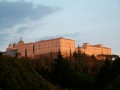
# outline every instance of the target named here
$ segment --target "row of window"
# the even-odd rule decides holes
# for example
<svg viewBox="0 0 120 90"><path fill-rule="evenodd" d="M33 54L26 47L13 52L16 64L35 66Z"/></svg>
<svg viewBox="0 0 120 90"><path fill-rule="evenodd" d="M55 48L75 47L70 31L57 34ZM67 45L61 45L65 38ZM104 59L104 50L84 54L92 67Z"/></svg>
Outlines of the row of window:
<svg viewBox="0 0 120 90"><path fill-rule="evenodd" d="M56 44L60 44L60 43L56 41L57 42L53 42L45 43L34 44L37 45L51 45Z"/></svg>
<svg viewBox="0 0 120 90"><path fill-rule="evenodd" d="M61 46L58 44L54 44L56 45L48 45L50 46L46 45L37 45L34 47L57 47ZM70 47L74 45L72 45L61 45L63 47Z"/></svg>
<svg viewBox="0 0 120 90"><path fill-rule="evenodd" d="M90 51L86 51L86 53L90 53L99 54L110 54L110 52L96 52Z"/></svg>
<svg viewBox="0 0 120 90"><path fill-rule="evenodd" d="M38 45L40 46L35 47L35 49L40 48L46 48L55 47L59 47L59 45L49 46L44 46L40 45L42 46Z"/></svg>
<svg viewBox="0 0 120 90"><path fill-rule="evenodd" d="M109 49L102 48L98 48L88 47L82 47L85 49L96 50L111 50Z"/></svg>
<svg viewBox="0 0 120 90"><path fill-rule="evenodd" d="M38 50L35 52L48 52L59 51L59 49L54 49L44 50L40 49L42 50Z"/></svg>
<svg viewBox="0 0 120 90"><path fill-rule="evenodd" d="M85 51L92 52L110 52L110 50L87 50Z"/></svg>
<svg viewBox="0 0 120 90"><path fill-rule="evenodd" d="M95 49L97 48L87 49L86 47L86 50L91 51L104 51L109 52L111 50L107 49ZM84 49L85 49L85 48L84 47Z"/></svg>

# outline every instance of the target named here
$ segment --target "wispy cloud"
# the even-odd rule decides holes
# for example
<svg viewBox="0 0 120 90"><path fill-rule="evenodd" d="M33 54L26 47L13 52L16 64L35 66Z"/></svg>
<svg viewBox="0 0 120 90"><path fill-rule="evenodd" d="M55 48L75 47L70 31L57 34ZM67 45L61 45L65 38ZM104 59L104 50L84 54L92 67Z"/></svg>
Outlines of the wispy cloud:
<svg viewBox="0 0 120 90"><path fill-rule="evenodd" d="M1 1L0 2L0 43L1 41L0 46L0 50L6 47L6 46L10 41L14 41L19 37L22 35L24 35L25 32L29 30L30 32L31 28L36 27L39 25L41 25L40 20L42 20L42 18L43 18L47 15L51 14L57 11L58 10L57 8L53 8L46 6L42 5L38 5L36 6L31 2L27 2L23 0L21 2L21 0L14 2L12 2L5 0ZM34 30L33 28L32 30Z"/></svg>
<svg viewBox="0 0 120 90"><path fill-rule="evenodd" d="M35 8L32 2L19 1L15 2L0 1L0 28L7 28L12 26L18 23L24 22L26 21L39 19L45 16L46 15L47 15L54 12L55 11L51 8L46 6L40 5L36 7Z"/></svg>

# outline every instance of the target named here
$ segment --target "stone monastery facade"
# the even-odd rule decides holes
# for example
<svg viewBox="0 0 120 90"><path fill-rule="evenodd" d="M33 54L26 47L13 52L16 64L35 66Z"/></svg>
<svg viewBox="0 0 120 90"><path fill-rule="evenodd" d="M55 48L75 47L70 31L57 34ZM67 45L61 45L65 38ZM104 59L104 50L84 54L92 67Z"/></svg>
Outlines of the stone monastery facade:
<svg viewBox="0 0 120 90"><path fill-rule="evenodd" d="M12 44L10 43L8 47L7 49L6 47L6 52L15 51L16 49L17 53L20 53L22 57L30 57L34 58L35 56L46 55L50 55L51 52L53 55L57 55L57 54L60 50L62 54L65 58L66 57L70 56L70 54L74 54L72 53L79 49L81 52L89 55L95 55L95 56L103 54L106 55L111 55L111 48L103 47L103 45L102 44L96 45L91 45L88 43L84 43L82 47L78 48L75 47L75 40L67 39L68 38L59 37L61 38L57 38L48 40L42 40L37 42L31 43L24 43L24 42L21 37L20 41L17 43Z"/></svg>
<svg viewBox="0 0 120 90"><path fill-rule="evenodd" d="M44 40L33 43L24 43L24 42L21 37L21 40L17 43L19 44L10 44L6 50L6 52L9 51L13 50L17 50L17 52L21 54L22 57L28 56L26 57L32 57L42 55L46 55L52 53L55 55L56 54L57 54L60 50L62 54L65 58L66 57L70 55L70 50L72 54L75 50L75 40L68 39L61 37L59 38L47 40Z"/></svg>
<svg viewBox="0 0 120 90"><path fill-rule="evenodd" d="M79 50L78 49L82 52L80 53L84 53L91 56L92 55L96 56L99 55L111 55L111 48L104 47L102 44L95 45L91 45L88 43L84 43L83 46L80 47L75 50Z"/></svg>

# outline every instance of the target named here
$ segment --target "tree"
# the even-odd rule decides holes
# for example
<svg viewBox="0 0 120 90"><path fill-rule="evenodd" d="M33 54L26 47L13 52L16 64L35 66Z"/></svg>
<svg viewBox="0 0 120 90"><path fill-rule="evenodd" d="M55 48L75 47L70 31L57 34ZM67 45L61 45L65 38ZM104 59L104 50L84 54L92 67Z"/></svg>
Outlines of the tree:
<svg viewBox="0 0 120 90"><path fill-rule="evenodd" d="M25 49L25 58L27 58L27 49Z"/></svg>
<svg viewBox="0 0 120 90"><path fill-rule="evenodd" d="M1 51L0 53L0 57L4 56L3 55Z"/></svg>

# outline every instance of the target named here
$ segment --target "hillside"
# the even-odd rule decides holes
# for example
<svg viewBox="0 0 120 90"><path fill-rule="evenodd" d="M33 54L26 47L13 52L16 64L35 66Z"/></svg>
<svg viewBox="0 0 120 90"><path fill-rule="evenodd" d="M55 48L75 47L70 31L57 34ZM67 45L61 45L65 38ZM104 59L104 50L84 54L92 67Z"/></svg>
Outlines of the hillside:
<svg viewBox="0 0 120 90"><path fill-rule="evenodd" d="M59 87L57 87L53 85L44 79L35 71L34 70L27 62L27 61L19 59L9 57L5 56L7 57L0 57L0 90L59 90Z"/></svg>

